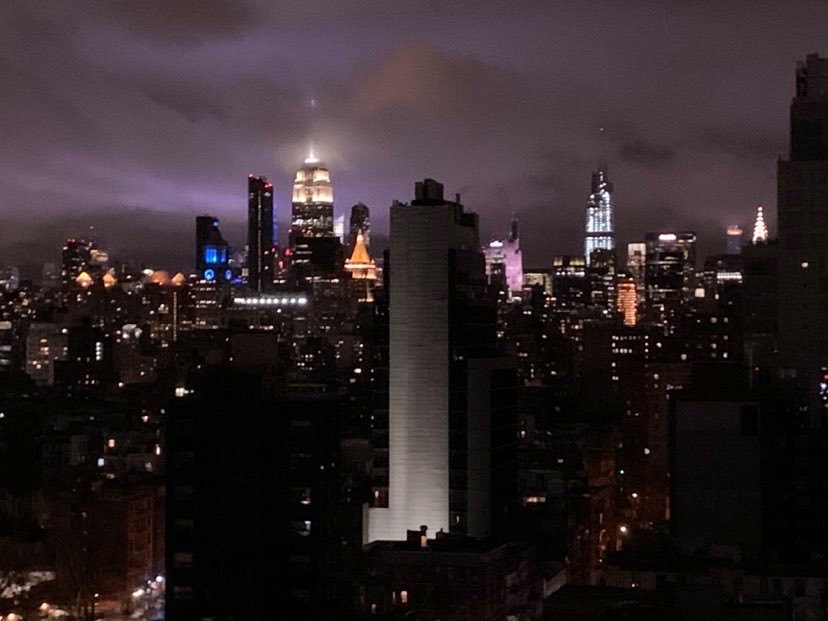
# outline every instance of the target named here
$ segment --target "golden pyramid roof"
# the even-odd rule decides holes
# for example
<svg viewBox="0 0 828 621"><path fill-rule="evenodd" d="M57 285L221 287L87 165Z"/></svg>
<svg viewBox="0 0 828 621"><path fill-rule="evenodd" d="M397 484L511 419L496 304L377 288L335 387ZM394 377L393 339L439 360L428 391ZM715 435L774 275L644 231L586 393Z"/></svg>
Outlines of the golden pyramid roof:
<svg viewBox="0 0 828 621"><path fill-rule="evenodd" d="M168 272L164 270L156 270L148 277L148 282L152 284L156 284L164 286L168 285L170 282L170 277Z"/></svg>
<svg viewBox="0 0 828 621"><path fill-rule="evenodd" d="M93 279L86 271L82 271L75 280L76 283L82 286L87 287L93 283Z"/></svg>
<svg viewBox="0 0 828 621"><path fill-rule="evenodd" d="M362 232L358 231L357 237L351 257L347 263L355 266L364 266L366 267L372 264L373 262L367 250Z"/></svg>

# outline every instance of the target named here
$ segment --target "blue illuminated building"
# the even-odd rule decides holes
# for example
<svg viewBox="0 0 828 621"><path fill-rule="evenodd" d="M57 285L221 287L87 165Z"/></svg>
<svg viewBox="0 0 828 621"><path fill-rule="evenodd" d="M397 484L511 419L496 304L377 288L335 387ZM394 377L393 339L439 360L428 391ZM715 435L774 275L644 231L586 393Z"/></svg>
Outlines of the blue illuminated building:
<svg viewBox="0 0 828 621"><path fill-rule="evenodd" d="M229 250L227 242L223 239L219 227L219 220L212 216L206 215L196 217L196 269L200 278L211 281L218 280L230 282L233 278L233 273L229 266Z"/></svg>

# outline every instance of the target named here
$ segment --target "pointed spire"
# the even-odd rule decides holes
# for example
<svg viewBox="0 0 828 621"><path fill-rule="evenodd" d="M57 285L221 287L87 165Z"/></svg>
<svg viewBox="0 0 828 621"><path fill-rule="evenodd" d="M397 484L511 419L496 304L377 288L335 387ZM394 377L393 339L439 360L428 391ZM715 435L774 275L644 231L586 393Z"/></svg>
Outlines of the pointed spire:
<svg viewBox="0 0 828 621"><path fill-rule="evenodd" d="M366 267L372 264L373 262L368 252L364 240L363 232L359 230L351 257L348 262L348 265L353 269L359 269L359 267Z"/></svg>
<svg viewBox="0 0 828 621"><path fill-rule="evenodd" d="M755 222L753 230L752 241L753 244L760 243L766 243L769 235L767 226L764 219L763 210L763 206L758 206Z"/></svg>
<svg viewBox="0 0 828 621"><path fill-rule="evenodd" d="M517 218L513 213L512 217L510 229L510 233L509 240L513 242L517 241L519 237L518 222Z"/></svg>

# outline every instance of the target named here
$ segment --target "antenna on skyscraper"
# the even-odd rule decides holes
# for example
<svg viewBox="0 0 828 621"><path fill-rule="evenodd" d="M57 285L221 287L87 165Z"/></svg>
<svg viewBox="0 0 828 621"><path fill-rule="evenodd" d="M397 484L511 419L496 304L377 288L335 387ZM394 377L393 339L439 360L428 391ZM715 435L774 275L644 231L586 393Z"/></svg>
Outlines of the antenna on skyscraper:
<svg viewBox="0 0 828 621"><path fill-rule="evenodd" d="M599 169L605 173L607 172L607 147L608 135L606 127L602 126L599 129L599 150L598 165Z"/></svg>
<svg viewBox="0 0 828 621"><path fill-rule="evenodd" d="M305 160L306 165L316 163L319 161L314 152L315 117L314 113L318 105L318 103L315 97L311 97L309 104L309 132L310 136L309 147L309 152L308 156Z"/></svg>

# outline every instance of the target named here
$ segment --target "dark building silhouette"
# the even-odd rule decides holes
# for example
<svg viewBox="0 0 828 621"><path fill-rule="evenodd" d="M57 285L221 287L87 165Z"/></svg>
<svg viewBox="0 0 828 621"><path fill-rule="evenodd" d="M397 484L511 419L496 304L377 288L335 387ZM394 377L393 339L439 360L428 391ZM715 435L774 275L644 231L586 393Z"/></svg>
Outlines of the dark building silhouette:
<svg viewBox="0 0 828 621"><path fill-rule="evenodd" d="M749 368L756 370L768 368L777 364L778 349L779 293L778 256L779 246L776 240L763 244L754 244L745 246L742 253L743 275L742 297L745 361Z"/></svg>
<svg viewBox="0 0 828 621"><path fill-rule="evenodd" d="M352 205L349 224L349 246L352 247L356 242L357 235L361 232L363 236L363 240L366 246L370 246L370 233L371 229L370 218L370 210L366 205L360 202L353 206Z"/></svg>
<svg viewBox="0 0 828 621"><path fill-rule="evenodd" d="M672 528L680 549L688 554L713 544L738 546L747 554L755 556L761 553L763 545L763 486L768 475L763 468L763 428L757 396L738 391L738 384L726 390L713 391L703 386L677 397L672 410L671 439Z"/></svg>
<svg viewBox="0 0 828 621"><path fill-rule="evenodd" d="M258 177L251 174L248 178L248 200L247 279L248 286L252 289L259 292L271 290L273 283L274 251L274 223L273 200L273 185L264 177Z"/></svg>
<svg viewBox="0 0 828 621"><path fill-rule="evenodd" d="M534 563L534 550L526 544L510 543L500 545L442 533L433 540L422 541L421 531L411 531L407 541L373 543L365 550L365 569L357 577L363 597L357 610L366 618L415 619L451 619L459 621L491 621L514 618L539 619L542 614L541 594L542 584Z"/></svg>
<svg viewBox="0 0 828 621"><path fill-rule="evenodd" d="M267 380L270 357L257 350L268 346L246 342L235 348L236 356L253 356L259 368L239 370L224 366L209 371L192 395L178 400L170 409L168 421L167 618L173 621L208 618L265 620L284 615L306 615L310 618L332 618L337 605L338 556L348 545L349 531L338 527L339 436L340 402L336 396L281 397ZM358 545L361 533L357 531L351 540Z"/></svg>
<svg viewBox="0 0 828 621"><path fill-rule="evenodd" d="M828 268L828 199L825 188L828 184L828 60L811 53L796 69L796 91L790 109L790 150L788 159L778 161L778 190L779 334L783 365L807 379L813 396L821 367L828 365L828 288L825 275Z"/></svg>
<svg viewBox="0 0 828 621"><path fill-rule="evenodd" d="M329 279L340 273L345 259L343 248L340 240L336 237L304 237L300 236L295 238L292 253L290 257L290 266L291 280L298 283L315 278L324 278Z"/></svg>
<svg viewBox="0 0 828 621"><path fill-rule="evenodd" d="M750 387L741 364L694 364L690 388L672 395L670 402L670 435L671 529L682 552L691 556L711 546L730 546L746 559L770 559L804 564L795 571L807 570L805 564L823 559L828 543L826 522L824 428L814 429L807 404L794 385L773 383Z"/></svg>

